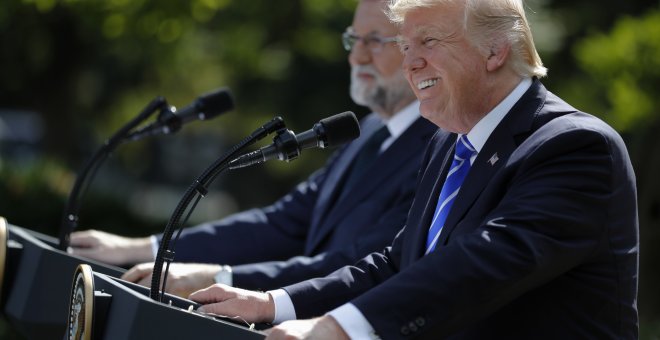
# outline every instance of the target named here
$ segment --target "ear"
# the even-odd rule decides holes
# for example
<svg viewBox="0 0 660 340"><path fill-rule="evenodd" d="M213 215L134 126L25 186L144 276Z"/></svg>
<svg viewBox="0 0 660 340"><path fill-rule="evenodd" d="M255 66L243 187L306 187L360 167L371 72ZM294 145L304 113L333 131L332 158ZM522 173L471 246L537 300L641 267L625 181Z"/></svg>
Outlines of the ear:
<svg viewBox="0 0 660 340"><path fill-rule="evenodd" d="M509 54L511 46L508 42L500 41L494 43L491 47L489 56L488 56L486 65L489 72L493 72L498 70L505 64Z"/></svg>

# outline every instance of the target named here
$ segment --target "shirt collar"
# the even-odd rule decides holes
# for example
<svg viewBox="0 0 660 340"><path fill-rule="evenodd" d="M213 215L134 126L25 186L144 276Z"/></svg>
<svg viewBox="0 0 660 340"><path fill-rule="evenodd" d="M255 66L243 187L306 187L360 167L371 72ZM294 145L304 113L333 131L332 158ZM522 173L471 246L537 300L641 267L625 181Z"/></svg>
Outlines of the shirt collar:
<svg viewBox="0 0 660 340"><path fill-rule="evenodd" d="M390 119L382 121L386 124L391 136L392 141L397 138L416 120L420 117L419 106L419 102L415 100L411 103L398 112L394 114Z"/></svg>
<svg viewBox="0 0 660 340"><path fill-rule="evenodd" d="M515 104L531 86L532 82L531 78L525 77L521 81L511 93L492 110L485 116L471 129L467 135L468 139L478 152L480 152L490 135Z"/></svg>

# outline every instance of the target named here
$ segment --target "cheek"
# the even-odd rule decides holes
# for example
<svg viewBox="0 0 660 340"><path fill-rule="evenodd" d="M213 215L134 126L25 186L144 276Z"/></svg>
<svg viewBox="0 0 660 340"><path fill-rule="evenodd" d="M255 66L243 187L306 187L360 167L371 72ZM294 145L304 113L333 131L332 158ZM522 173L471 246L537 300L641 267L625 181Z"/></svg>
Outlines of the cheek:
<svg viewBox="0 0 660 340"><path fill-rule="evenodd" d="M414 85L410 75L408 72L405 72L404 75L406 79L407 84L413 89L415 90L417 89L415 85Z"/></svg>
<svg viewBox="0 0 660 340"><path fill-rule="evenodd" d="M383 50L378 56L378 58L374 58L374 65L383 76L390 76L398 72L402 69L403 59L401 53L397 50Z"/></svg>

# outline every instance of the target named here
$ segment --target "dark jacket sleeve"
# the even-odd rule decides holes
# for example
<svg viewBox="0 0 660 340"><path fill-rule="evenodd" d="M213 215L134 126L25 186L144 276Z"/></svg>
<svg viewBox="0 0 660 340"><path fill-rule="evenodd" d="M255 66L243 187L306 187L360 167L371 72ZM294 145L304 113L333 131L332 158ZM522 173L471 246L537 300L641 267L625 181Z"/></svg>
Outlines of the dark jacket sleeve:
<svg viewBox="0 0 660 340"><path fill-rule="evenodd" d="M443 338L457 331L467 332L484 326L476 322L490 317L488 327L502 329L490 320L499 320L510 328L514 314L527 323L538 322L532 315L540 312L551 320L564 320L563 315L570 315L570 320L592 320L597 313L606 325L630 320L619 317L607 318L628 314L621 309L632 304L636 273L636 219L634 175L622 141L609 129L575 127L570 121L565 124L554 124L529 139L509 159L509 167L493 180L494 184L484 191L473 209L484 214L469 215L453 229L448 242L435 251L401 270L397 274L353 301L380 335L395 338L407 338L402 326L422 320L426 326L414 335L435 338ZM580 327L598 338L610 338L598 328L590 328L586 321L568 321L563 327ZM524 326L519 331L525 339L534 334L535 327ZM381 313L385 307L398 313ZM500 315L492 316L503 308ZM538 334L540 338L552 336Z"/></svg>
<svg viewBox="0 0 660 340"><path fill-rule="evenodd" d="M324 276L347 264L352 264L371 252L379 251L391 243L394 237L404 224L414 195L416 171L411 171L406 179L401 179L401 186L397 194L395 194L387 209L376 213L381 216L369 226L355 227L362 230L360 237L352 242L344 242L341 247L334 247L327 251L308 256L297 256L285 261L275 261L235 266L233 270L234 285L240 288L266 290L278 288L311 278Z"/></svg>
<svg viewBox="0 0 660 340"><path fill-rule="evenodd" d="M237 213L223 219L184 229L176 245L175 261L182 262L218 263L231 265L276 260L282 260L303 253L306 238L310 222L311 214L318 195L318 190L326 175L326 166L313 174L305 181L296 186L293 190L270 206ZM158 235L159 242L162 235Z"/></svg>
<svg viewBox="0 0 660 340"><path fill-rule="evenodd" d="M410 235L428 226L409 224L390 249L370 255L354 266L345 267L328 276L285 287L294 302L297 317L304 318L320 315L349 300L361 311L380 336L386 338L408 338L414 335L429 338L444 338L458 330L477 323L502 309L507 318L497 319L510 327L521 319L537 321L549 315L560 321L563 314L576 316L582 321L629 313L620 308L632 305L636 283L637 235L634 176L623 142L614 132L598 123L590 125L579 120L558 120L530 138L512 154L505 168L490 182L470 211L452 231L449 240L427 256L416 255L418 259L402 266L401 259L410 247ZM617 317L605 320L607 324L633 320ZM404 326L415 324L416 333L404 332ZM591 334L600 334L598 328L591 328ZM534 328L521 324L522 329Z"/></svg>
<svg viewBox="0 0 660 340"><path fill-rule="evenodd" d="M382 247L378 250L366 255L358 261L354 261L354 265L340 268L326 277L307 280L284 287L294 303L298 319L318 316L356 297L396 274L400 268L401 250L406 227L402 227L389 243L390 247ZM427 185L422 180L426 172L434 172L431 176L435 179L435 172L426 170L433 155L444 158L457 135L438 129L423 153L421 167L416 176L413 201L406 216L417 211L424 209L426 197L420 197L420 185ZM405 220L401 225L405 225Z"/></svg>

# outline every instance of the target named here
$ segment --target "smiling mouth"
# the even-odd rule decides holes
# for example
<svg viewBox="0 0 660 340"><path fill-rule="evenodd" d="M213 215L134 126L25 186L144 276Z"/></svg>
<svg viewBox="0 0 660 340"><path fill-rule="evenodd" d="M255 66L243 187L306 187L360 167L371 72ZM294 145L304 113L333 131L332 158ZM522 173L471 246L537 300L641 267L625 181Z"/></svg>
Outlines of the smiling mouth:
<svg viewBox="0 0 660 340"><path fill-rule="evenodd" d="M422 81L417 84L417 87L419 90L423 90L433 86L438 82L438 78L433 78L435 79L430 79Z"/></svg>

